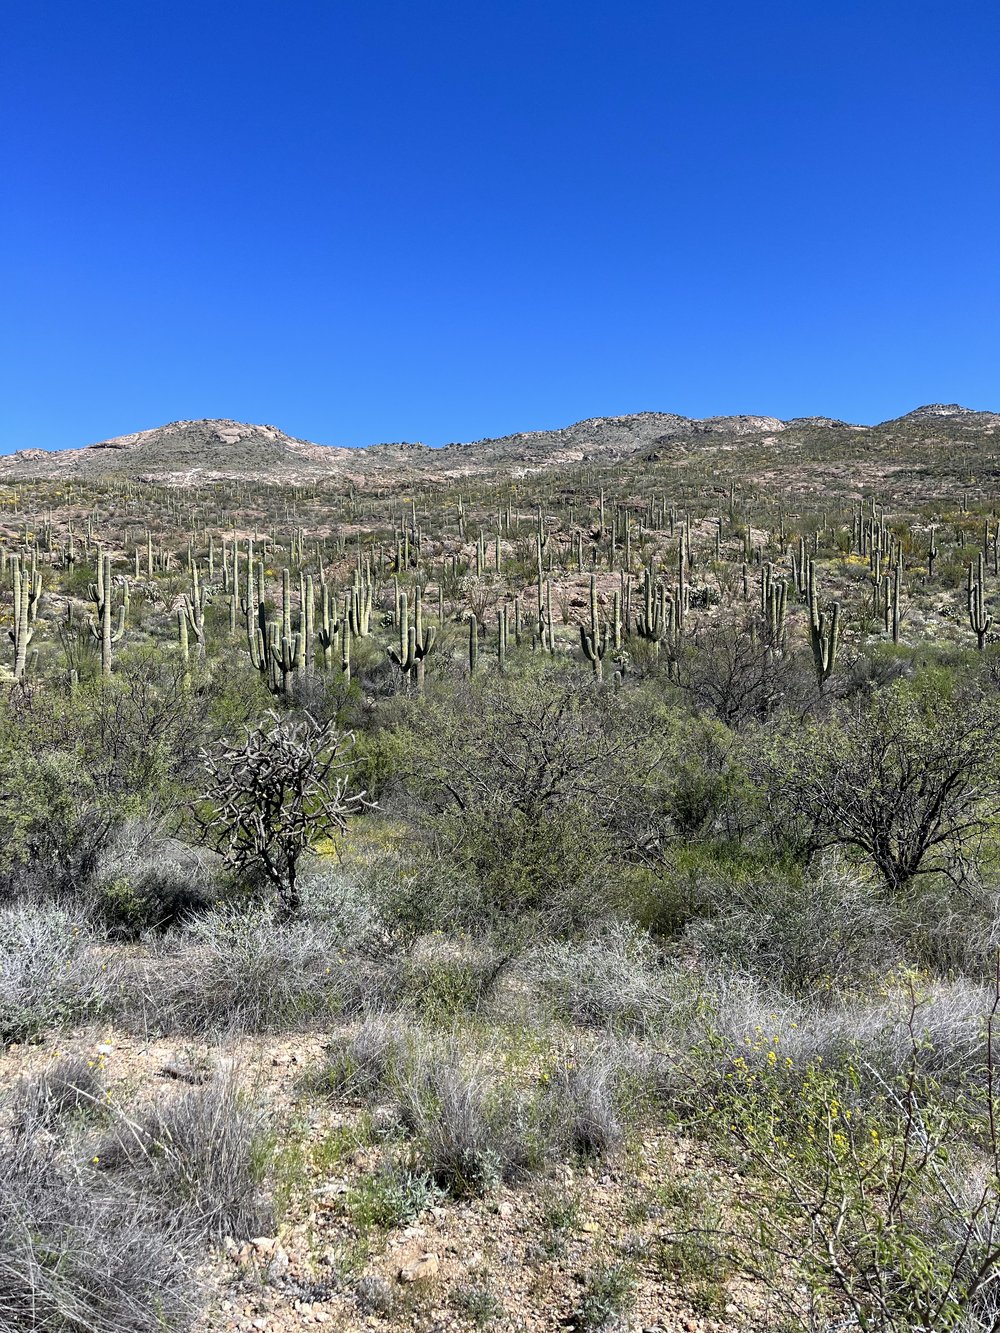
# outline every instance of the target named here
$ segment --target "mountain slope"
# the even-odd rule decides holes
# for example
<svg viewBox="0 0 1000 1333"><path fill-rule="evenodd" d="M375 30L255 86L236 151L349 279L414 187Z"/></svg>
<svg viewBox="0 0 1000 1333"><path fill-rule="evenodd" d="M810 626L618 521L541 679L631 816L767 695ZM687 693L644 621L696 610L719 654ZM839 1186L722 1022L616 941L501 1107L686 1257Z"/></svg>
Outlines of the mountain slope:
<svg viewBox="0 0 1000 1333"><path fill-rule="evenodd" d="M559 429L519 433L434 449L415 443L378 444L352 449L320 445L292 437L275 427L224 420L180 421L80 448L57 451L23 450L0 458L0 480L127 477L176 485L227 479L255 480L285 484L328 478L359 486L397 481L432 481L503 470L515 475L555 466L636 458L655 462L705 452L761 447L778 448L790 458L807 445L821 451L898 449L911 440L930 447L953 440L991 440L1000 425L1000 415L935 403L875 426L854 426L824 416L787 421L761 416L735 416L692 419L670 413L646 412L623 416L590 418Z"/></svg>

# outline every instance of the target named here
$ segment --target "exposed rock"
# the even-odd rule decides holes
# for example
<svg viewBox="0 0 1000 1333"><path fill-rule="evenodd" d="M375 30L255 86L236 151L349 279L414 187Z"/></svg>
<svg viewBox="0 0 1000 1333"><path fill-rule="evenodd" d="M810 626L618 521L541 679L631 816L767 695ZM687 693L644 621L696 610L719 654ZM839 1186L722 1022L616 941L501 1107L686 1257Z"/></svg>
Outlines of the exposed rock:
<svg viewBox="0 0 1000 1333"><path fill-rule="evenodd" d="M440 1270L440 1261L438 1255L432 1252L426 1252L402 1267L399 1272L399 1280L404 1283L411 1283L428 1280L436 1276Z"/></svg>

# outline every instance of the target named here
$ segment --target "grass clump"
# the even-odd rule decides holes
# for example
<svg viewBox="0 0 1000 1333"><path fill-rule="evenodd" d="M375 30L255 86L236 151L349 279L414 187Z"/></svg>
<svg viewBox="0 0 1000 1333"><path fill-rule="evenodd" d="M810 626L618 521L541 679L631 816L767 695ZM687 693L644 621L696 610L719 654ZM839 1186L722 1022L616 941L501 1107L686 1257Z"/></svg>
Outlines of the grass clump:
<svg viewBox="0 0 1000 1333"><path fill-rule="evenodd" d="M578 1333L610 1333L614 1330L624 1330L635 1303L636 1272L630 1263L600 1262L588 1275L582 1295L571 1317L570 1327Z"/></svg>
<svg viewBox="0 0 1000 1333"><path fill-rule="evenodd" d="M120 1115L100 1144L94 1159L104 1170L130 1178L161 1211L181 1217L186 1228L200 1237L218 1239L226 1236L246 1238L267 1232L273 1225L273 1212L264 1188L273 1147L266 1110L230 1074L222 1077L151 1107L135 1120Z"/></svg>
<svg viewBox="0 0 1000 1333"><path fill-rule="evenodd" d="M88 1166L79 1164L41 1124L33 1130L22 1123L20 1135L1 1144L5 1168L0 1174L0 1327L9 1333L31 1330L115 1333L178 1333L191 1327L201 1307L194 1285L192 1255L185 1249L189 1238L179 1221L166 1216L145 1199L97 1176Z"/></svg>
<svg viewBox="0 0 1000 1333"><path fill-rule="evenodd" d="M100 1060L77 1055L61 1056L39 1074L24 1077L14 1086L12 1097L14 1122L26 1128L42 1125L52 1128L64 1116L82 1113L100 1114L105 1105L106 1091Z"/></svg>
<svg viewBox="0 0 1000 1333"><path fill-rule="evenodd" d="M46 1031L94 1020L109 1009L117 997L122 971L121 966L110 958L85 923L58 904L23 902L0 908L0 1041L7 1044L37 1041Z"/></svg>

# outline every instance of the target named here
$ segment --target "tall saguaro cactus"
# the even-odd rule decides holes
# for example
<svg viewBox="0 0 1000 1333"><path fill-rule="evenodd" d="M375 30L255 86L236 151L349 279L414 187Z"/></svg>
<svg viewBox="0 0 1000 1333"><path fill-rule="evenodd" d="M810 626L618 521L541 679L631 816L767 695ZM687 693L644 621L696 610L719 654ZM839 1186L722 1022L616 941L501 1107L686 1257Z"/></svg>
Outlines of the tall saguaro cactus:
<svg viewBox="0 0 1000 1333"><path fill-rule="evenodd" d="M34 633L34 626L41 595L41 575L34 567L22 569L20 558L15 555L11 561L13 598L13 627L8 633L14 648L14 680L20 680L24 676L27 664L27 649Z"/></svg>
<svg viewBox="0 0 1000 1333"><path fill-rule="evenodd" d="M809 558L807 581L810 643L812 650L820 689L834 672L839 644L840 602L833 602L828 613L820 610L816 583L815 562Z"/></svg>
<svg viewBox="0 0 1000 1333"><path fill-rule="evenodd" d="M181 613L186 623L185 630L182 640L186 659L187 630L195 638L199 660L205 657L205 609L207 598L207 590L201 582L197 561L191 561L191 591L185 594Z"/></svg>
<svg viewBox="0 0 1000 1333"><path fill-rule="evenodd" d="M665 599L663 587L655 577L651 565L645 569L643 577L643 608L636 614L635 628L638 635L658 648L664 636L664 611Z"/></svg>
<svg viewBox="0 0 1000 1333"><path fill-rule="evenodd" d="M984 598L985 574L985 563L984 556L981 551L975 565L970 564L968 574L968 605L970 626L977 636L977 646L980 651L985 647L986 636L992 624L992 616L987 613Z"/></svg>
<svg viewBox="0 0 1000 1333"><path fill-rule="evenodd" d="M104 677L112 674L112 648L124 637L126 610L124 605L119 607L116 628L112 629L112 587L111 560L109 555L99 551L97 562L97 579L95 584L90 585L90 597L95 605L96 616L90 627L92 636L99 641L101 646L101 670Z"/></svg>
<svg viewBox="0 0 1000 1333"><path fill-rule="evenodd" d="M409 617L408 600L405 592L400 592L398 618L399 640L398 647L390 647L387 654L399 669L403 677L414 680L418 691L423 687L425 658L433 649L436 639L436 630L432 627L424 627L423 623L421 593L418 587L414 595L414 615L412 624Z"/></svg>
<svg viewBox="0 0 1000 1333"><path fill-rule="evenodd" d="M600 679L603 675L603 659L609 644L609 633L607 625L601 626L599 615L596 576L591 574L590 587L590 626L580 625L581 646L585 656L592 664L595 675Z"/></svg>

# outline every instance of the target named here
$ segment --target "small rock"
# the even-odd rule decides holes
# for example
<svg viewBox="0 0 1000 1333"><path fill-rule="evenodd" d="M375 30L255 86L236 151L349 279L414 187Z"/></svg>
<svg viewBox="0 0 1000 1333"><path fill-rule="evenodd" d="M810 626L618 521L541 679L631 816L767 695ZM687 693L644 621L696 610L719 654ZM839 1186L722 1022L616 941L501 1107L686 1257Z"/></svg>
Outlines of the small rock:
<svg viewBox="0 0 1000 1333"><path fill-rule="evenodd" d="M435 1277L441 1268L438 1254L428 1251L400 1269L399 1280L404 1283L412 1283L429 1279Z"/></svg>
<svg viewBox="0 0 1000 1333"><path fill-rule="evenodd" d="M499 1203L496 1210L498 1215L504 1219L508 1219L513 1216L514 1210L513 1204L509 1201L505 1200Z"/></svg>
<svg viewBox="0 0 1000 1333"><path fill-rule="evenodd" d="M95 1047L97 1055L102 1056L110 1056L113 1052L113 1048L111 1044L105 1043L100 1043Z"/></svg>

